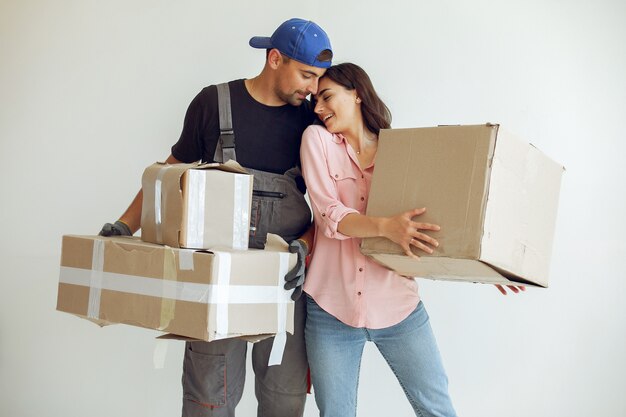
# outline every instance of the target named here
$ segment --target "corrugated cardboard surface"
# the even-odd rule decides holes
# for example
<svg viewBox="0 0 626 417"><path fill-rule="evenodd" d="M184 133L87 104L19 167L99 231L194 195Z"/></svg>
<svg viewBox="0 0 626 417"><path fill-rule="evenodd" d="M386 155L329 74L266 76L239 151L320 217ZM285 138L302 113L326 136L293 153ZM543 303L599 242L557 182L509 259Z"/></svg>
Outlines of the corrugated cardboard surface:
<svg viewBox="0 0 626 417"><path fill-rule="evenodd" d="M241 249L247 248L253 184L251 176L235 162L231 161L225 164L171 164L157 163L146 168L142 177L143 199L141 225L142 240L174 247L185 247L197 249L204 249L218 247ZM194 171L194 177L202 176L203 190L190 190L190 183L197 184L189 181L188 171ZM193 233L189 233L188 220L194 224Z"/></svg>
<svg viewBox="0 0 626 417"><path fill-rule="evenodd" d="M63 236L63 243L57 309L89 319L100 324L119 323L160 330L200 340L213 340L220 338L275 333L284 325L286 331L293 332L293 303L289 297L291 292L282 289L284 273L295 265L296 255L286 253L286 246L271 245L267 250L250 250L213 253L172 248L143 242L134 238L90 236ZM101 267L97 266L97 248L101 248ZM226 326L227 332L219 332ZM229 285L222 285L227 280Z"/></svg>
<svg viewBox="0 0 626 417"><path fill-rule="evenodd" d="M510 284L509 279L546 286L561 176L564 168L548 158L531 145L502 131L498 125L483 125L383 130L380 134L374 175L366 214L373 216L390 216L419 207L426 207L428 212L414 220L439 224L442 231L429 233L439 241L440 245L432 256L416 250L422 262L405 257L401 248L385 238L363 239L361 250L383 264L405 275L441 279ZM520 256L525 249L528 256Z"/></svg>

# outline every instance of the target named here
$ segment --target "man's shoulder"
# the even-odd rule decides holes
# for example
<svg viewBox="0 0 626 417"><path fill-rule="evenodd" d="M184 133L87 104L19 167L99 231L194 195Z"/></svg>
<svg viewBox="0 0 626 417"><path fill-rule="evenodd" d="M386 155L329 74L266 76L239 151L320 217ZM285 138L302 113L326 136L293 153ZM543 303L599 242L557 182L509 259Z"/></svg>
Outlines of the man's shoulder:
<svg viewBox="0 0 626 417"><path fill-rule="evenodd" d="M215 108L218 104L218 96L217 85L222 83L213 84L203 87L193 100L192 104L200 108L207 109L211 109ZM238 92L239 91L244 88L244 79L239 79L226 82L224 83L228 84L231 94L231 98L234 91L236 97Z"/></svg>
<svg viewBox="0 0 626 417"><path fill-rule="evenodd" d="M229 87L229 89L240 89L244 87L244 79L237 79L235 80L228 81L221 83L211 84L203 87L198 95L209 96L216 96L217 92L217 86L221 84L227 84Z"/></svg>

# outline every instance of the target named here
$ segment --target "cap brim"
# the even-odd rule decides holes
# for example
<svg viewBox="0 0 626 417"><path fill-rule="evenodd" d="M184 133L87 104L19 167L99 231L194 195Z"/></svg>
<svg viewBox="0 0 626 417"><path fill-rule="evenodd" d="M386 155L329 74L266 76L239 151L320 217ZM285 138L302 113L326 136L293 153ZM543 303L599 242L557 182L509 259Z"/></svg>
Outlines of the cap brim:
<svg viewBox="0 0 626 417"><path fill-rule="evenodd" d="M252 37L249 42L249 45L254 48L266 49L270 49L273 48L270 37Z"/></svg>

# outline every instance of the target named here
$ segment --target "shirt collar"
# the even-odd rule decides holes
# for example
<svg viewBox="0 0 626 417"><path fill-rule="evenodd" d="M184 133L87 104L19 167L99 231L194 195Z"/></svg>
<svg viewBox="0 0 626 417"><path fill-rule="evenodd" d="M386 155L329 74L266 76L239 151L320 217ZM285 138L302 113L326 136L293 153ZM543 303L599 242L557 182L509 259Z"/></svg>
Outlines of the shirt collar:
<svg viewBox="0 0 626 417"><path fill-rule="evenodd" d="M335 143L340 144L346 141L344 136L341 134L333 133L332 135L332 139Z"/></svg>

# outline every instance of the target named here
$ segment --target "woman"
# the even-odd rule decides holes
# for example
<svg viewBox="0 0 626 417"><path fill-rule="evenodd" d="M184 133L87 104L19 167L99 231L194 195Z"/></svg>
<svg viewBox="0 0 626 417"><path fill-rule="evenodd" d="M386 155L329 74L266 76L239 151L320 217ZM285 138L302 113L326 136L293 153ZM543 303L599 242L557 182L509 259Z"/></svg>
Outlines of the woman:
<svg viewBox="0 0 626 417"><path fill-rule="evenodd" d="M366 341L374 342L398 379L417 416L456 416L448 392L447 379L425 309L419 298L416 282L386 269L363 255L359 251L360 238L383 236L401 245L408 256L414 257L411 246L432 254L438 242L423 232L440 230L437 225L413 221L414 217L424 214L425 208L412 210L389 218L377 218L364 215L372 176L380 129L390 127L391 116L388 109L376 93L367 74L357 65L346 63L330 67L320 81L316 98L315 112L326 127L313 125L304 131L301 149L302 166L314 213L316 235L304 289L307 294L307 320L305 336L316 401L323 417L333 416L342 417L355 416L359 371L363 348Z"/></svg>

